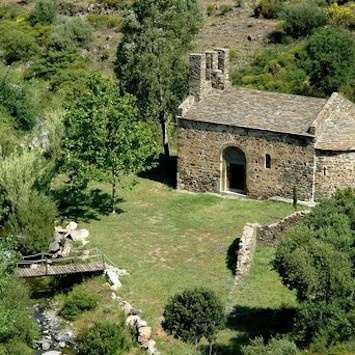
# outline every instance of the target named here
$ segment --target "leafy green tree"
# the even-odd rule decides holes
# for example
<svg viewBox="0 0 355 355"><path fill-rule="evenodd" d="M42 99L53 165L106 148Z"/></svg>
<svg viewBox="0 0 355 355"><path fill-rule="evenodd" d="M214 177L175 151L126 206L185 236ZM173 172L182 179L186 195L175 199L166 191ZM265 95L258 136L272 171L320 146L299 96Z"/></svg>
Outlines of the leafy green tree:
<svg viewBox="0 0 355 355"><path fill-rule="evenodd" d="M165 307L164 314L164 320L162 324L164 330L171 334L176 338L180 339L186 342L193 343L197 346L202 337L206 338L210 345L210 355L212 352L212 345L219 330L223 328L225 318L222 304L216 294L210 290L203 288L196 288L185 291L171 298L169 302Z"/></svg>
<svg viewBox="0 0 355 355"><path fill-rule="evenodd" d="M152 119L160 123L165 156L169 156L169 150L167 122L176 112L178 104L187 92L187 68L182 58L189 48L189 44L201 26L201 17L196 0L135 0L125 20L122 29L124 37L117 50L116 72L124 91L133 94L137 97L141 114L147 119Z"/></svg>
<svg viewBox="0 0 355 355"><path fill-rule="evenodd" d="M329 95L333 92L337 91L343 86L353 84L355 79L355 41L352 35L336 29L329 28L316 31L307 41L304 49L304 53L301 59L300 65L304 68L310 79L311 84L319 94Z"/></svg>
<svg viewBox="0 0 355 355"><path fill-rule="evenodd" d="M98 75L94 75L87 82L88 92L79 98L77 102L69 108L65 119L66 133L64 144L64 169L69 172L71 179L86 184L91 178L109 182L112 187L112 213L116 212L116 186L121 174L135 173L146 170L151 166L148 160L154 158L157 150L153 134L149 126L145 123L138 120L138 111L135 104L135 99L132 95L126 94L122 96L118 85L110 79L106 79Z"/></svg>
<svg viewBox="0 0 355 355"><path fill-rule="evenodd" d="M54 22L57 12L56 0L37 0L33 8L30 12L29 17L29 22L33 25L38 24L36 23L43 24L50 24Z"/></svg>

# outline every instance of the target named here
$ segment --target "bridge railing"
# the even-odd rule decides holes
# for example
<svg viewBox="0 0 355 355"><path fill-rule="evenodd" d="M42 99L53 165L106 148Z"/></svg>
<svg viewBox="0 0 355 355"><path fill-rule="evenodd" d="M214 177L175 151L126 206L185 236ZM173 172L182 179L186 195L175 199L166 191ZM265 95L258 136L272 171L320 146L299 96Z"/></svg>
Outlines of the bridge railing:
<svg viewBox="0 0 355 355"><path fill-rule="evenodd" d="M105 256L97 249L87 249L85 250L72 250L67 257L56 258L52 258L52 255L47 253L40 253L26 256L22 257L22 260L18 261L16 265L17 268L29 268L33 265L36 264L40 266L45 266L45 267L59 265L73 265L74 267L78 264L91 263L93 262L102 263L104 270L105 268Z"/></svg>

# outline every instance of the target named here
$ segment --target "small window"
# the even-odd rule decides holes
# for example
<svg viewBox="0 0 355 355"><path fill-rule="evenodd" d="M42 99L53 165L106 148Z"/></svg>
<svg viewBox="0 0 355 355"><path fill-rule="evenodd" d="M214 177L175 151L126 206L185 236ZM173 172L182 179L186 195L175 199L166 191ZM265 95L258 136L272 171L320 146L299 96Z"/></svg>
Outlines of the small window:
<svg viewBox="0 0 355 355"><path fill-rule="evenodd" d="M327 176L327 169L325 166L323 169L323 175L326 176Z"/></svg>
<svg viewBox="0 0 355 355"><path fill-rule="evenodd" d="M265 167L269 169L271 168L271 156L268 154L266 154L265 159Z"/></svg>

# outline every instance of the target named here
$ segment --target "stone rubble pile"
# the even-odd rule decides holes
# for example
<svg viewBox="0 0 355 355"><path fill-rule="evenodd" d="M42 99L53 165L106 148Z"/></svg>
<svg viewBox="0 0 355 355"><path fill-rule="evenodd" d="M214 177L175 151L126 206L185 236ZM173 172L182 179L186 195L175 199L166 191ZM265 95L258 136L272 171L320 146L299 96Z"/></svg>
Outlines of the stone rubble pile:
<svg viewBox="0 0 355 355"><path fill-rule="evenodd" d="M69 256L72 249L73 242L81 243L84 247L88 243L89 231L86 229L78 229L78 224L72 221L64 228L60 226L55 226L55 230L54 237L49 247L48 251L52 256L54 258L65 257Z"/></svg>
<svg viewBox="0 0 355 355"><path fill-rule="evenodd" d="M34 306L37 321L40 327L42 336L41 339L36 342L36 347L37 351L45 351L41 354L52 355L61 354L60 349L69 348L76 349L77 345L75 341L74 329L68 324L63 329L63 319L56 315L59 308L59 306L56 302L52 301L51 302L47 309L43 311L39 305Z"/></svg>

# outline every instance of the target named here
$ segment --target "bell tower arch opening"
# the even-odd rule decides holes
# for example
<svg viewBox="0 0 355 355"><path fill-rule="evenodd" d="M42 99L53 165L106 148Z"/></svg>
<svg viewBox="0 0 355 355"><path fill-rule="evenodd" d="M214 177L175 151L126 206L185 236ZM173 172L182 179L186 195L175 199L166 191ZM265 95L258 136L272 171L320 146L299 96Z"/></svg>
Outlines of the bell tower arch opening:
<svg viewBox="0 0 355 355"><path fill-rule="evenodd" d="M240 149L233 146L229 146L223 150L222 154L221 185L221 190L225 192L233 192L237 193L246 194L246 160L244 152Z"/></svg>

